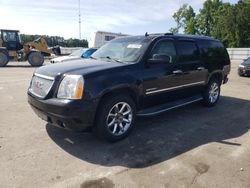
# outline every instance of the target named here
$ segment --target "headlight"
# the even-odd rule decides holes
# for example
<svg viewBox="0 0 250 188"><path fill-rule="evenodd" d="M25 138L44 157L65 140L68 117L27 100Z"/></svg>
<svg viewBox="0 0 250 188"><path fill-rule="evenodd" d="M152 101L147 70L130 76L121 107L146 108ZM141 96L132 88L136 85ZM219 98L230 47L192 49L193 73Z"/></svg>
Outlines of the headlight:
<svg viewBox="0 0 250 188"><path fill-rule="evenodd" d="M62 81L61 81L57 95L57 98L66 99L81 99L82 97L83 92L84 88L84 80L82 76L80 75L66 75Z"/></svg>
<svg viewBox="0 0 250 188"><path fill-rule="evenodd" d="M240 68L244 68L246 66L242 65L239 65Z"/></svg>

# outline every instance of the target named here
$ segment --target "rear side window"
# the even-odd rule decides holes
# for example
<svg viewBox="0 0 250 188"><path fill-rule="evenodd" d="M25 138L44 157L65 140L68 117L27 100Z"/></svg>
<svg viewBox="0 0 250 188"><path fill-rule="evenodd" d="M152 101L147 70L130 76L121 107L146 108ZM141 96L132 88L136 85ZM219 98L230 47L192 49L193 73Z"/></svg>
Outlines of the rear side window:
<svg viewBox="0 0 250 188"><path fill-rule="evenodd" d="M220 42L216 41L211 41L205 40L203 41L199 41L198 44L199 45L201 50L201 54L203 58L210 58L212 57L217 58L221 58L225 57L227 52L226 51L226 50L222 44Z"/></svg>
<svg viewBox="0 0 250 188"><path fill-rule="evenodd" d="M201 61L206 64L212 69L214 69L218 68L218 66L225 64L229 64L230 62L229 56L226 49L221 42L214 40L199 40L198 43L200 49L201 57Z"/></svg>
<svg viewBox="0 0 250 188"><path fill-rule="evenodd" d="M182 62L196 61L199 60L199 51L197 47L195 42L191 41L178 41L177 44L178 53L179 57L179 61Z"/></svg>

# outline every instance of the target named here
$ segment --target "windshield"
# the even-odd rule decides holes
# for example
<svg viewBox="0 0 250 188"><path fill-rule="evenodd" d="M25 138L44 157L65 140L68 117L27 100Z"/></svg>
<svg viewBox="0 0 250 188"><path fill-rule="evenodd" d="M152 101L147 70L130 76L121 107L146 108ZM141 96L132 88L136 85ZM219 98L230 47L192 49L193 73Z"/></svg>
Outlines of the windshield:
<svg viewBox="0 0 250 188"><path fill-rule="evenodd" d="M93 54L92 55L93 58L99 59L104 58L123 62L132 63L137 62L146 49L149 43L149 39L148 38L144 38L138 37L139 38L133 37L128 37L124 38L114 39L103 46Z"/></svg>
<svg viewBox="0 0 250 188"><path fill-rule="evenodd" d="M6 42L19 42L18 33L15 31L3 31L3 41Z"/></svg>
<svg viewBox="0 0 250 188"><path fill-rule="evenodd" d="M245 64L250 64L250 58L249 58L245 60L244 63Z"/></svg>
<svg viewBox="0 0 250 188"><path fill-rule="evenodd" d="M81 57L82 55L86 50L87 49L78 49L80 50L76 50L69 55L70 56L74 56Z"/></svg>

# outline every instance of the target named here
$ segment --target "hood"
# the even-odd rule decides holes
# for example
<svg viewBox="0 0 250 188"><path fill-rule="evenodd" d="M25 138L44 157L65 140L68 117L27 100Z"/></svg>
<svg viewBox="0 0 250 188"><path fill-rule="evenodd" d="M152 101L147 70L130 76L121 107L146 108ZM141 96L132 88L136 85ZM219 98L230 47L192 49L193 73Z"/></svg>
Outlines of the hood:
<svg viewBox="0 0 250 188"><path fill-rule="evenodd" d="M53 64L41 67L36 70L36 73L43 75L49 76L51 77L55 77L59 75L66 74L74 74L85 75L89 73L98 71L112 68L126 65L126 64L115 62L109 61L105 61L89 59L83 59L81 60L77 60L61 63L57 64Z"/></svg>
<svg viewBox="0 0 250 188"><path fill-rule="evenodd" d="M51 62L55 63L59 62L63 62L72 60L81 59L81 57L75 56L61 56L63 57L59 57L51 59Z"/></svg>
<svg viewBox="0 0 250 188"><path fill-rule="evenodd" d="M241 65L250 66L250 63L243 62L242 64L241 62Z"/></svg>

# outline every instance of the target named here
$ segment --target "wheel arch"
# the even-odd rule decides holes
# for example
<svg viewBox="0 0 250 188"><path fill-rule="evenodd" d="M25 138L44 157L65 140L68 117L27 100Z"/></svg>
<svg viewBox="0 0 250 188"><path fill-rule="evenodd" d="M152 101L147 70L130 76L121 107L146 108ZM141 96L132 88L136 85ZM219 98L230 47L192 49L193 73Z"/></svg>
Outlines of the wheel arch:
<svg viewBox="0 0 250 188"><path fill-rule="evenodd" d="M121 87L117 88L107 91L105 93L104 92L100 98L96 108L95 117L94 115L95 122L96 120L96 116L97 116L100 109L100 106L105 102L103 101L107 100L107 98L118 95L124 95L129 96L134 102L137 109L139 106L139 98L137 93L135 89L133 89L130 87Z"/></svg>
<svg viewBox="0 0 250 188"><path fill-rule="evenodd" d="M209 75L208 82L212 79L217 79L220 83L221 84L222 84L223 78L223 72L221 71L215 71L213 72Z"/></svg>

